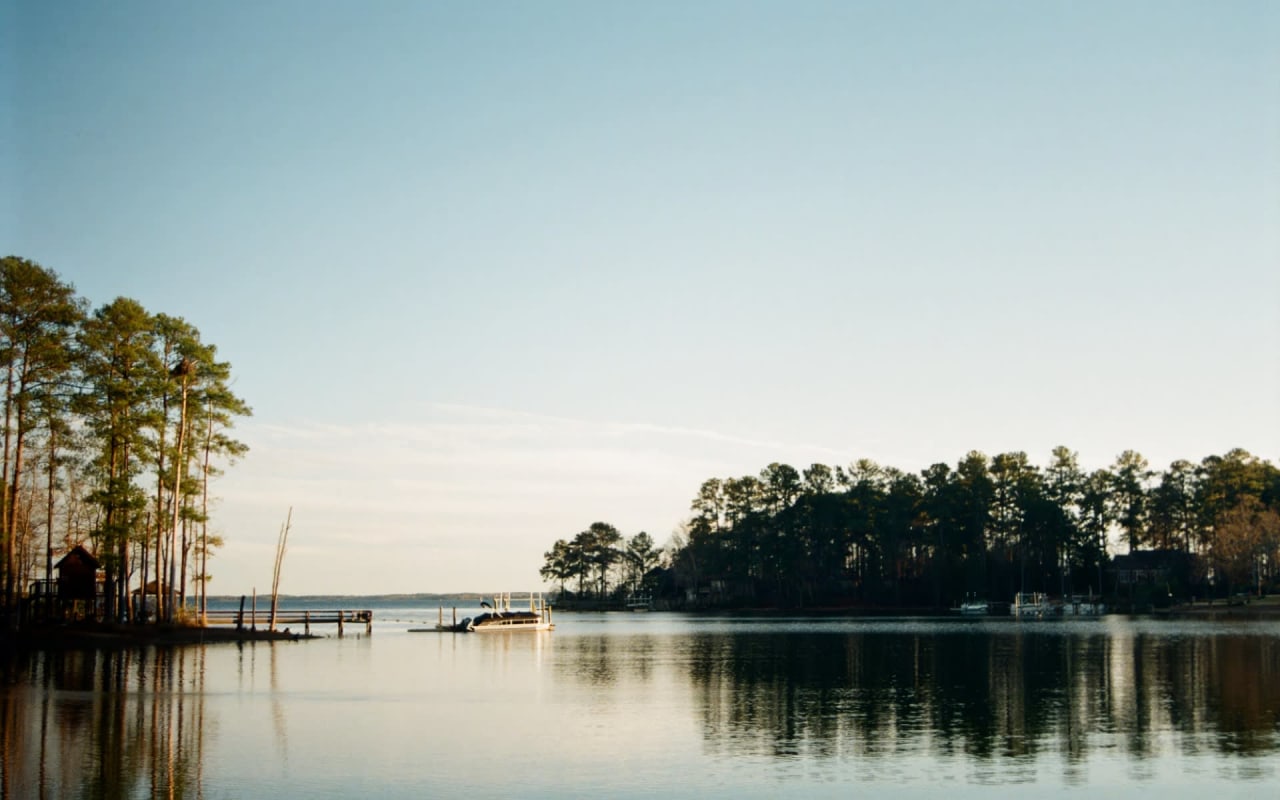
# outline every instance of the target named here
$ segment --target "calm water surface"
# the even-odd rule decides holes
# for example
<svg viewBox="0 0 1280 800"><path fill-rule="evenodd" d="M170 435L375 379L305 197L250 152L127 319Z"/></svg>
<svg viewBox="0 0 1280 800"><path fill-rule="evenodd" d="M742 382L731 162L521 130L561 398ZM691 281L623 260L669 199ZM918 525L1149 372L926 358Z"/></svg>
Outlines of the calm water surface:
<svg viewBox="0 0 1280 800"><path fill-rule="evenodd" d="M379 609L373 634L306 642L24 655L0 661L0 798L198 798L665 797L892 796L1020 797L1072 796L1273 797L1280 783L1280 622L1190 622L1121 618L1061 621L697 617L662 614L559 614L555 633L460 635L408 631L435 621L436 609Z"/></svg>

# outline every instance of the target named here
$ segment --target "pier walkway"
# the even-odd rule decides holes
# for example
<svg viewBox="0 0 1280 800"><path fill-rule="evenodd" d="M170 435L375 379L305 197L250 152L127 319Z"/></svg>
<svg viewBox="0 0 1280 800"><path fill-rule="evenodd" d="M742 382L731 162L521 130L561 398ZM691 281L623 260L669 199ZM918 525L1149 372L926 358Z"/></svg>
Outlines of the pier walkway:
<svg viewBox="0 0 1280 800"><path fill-rule="evenodd" d="M277 609L275 616L276 627L291 625L304 625L304 635L311 635L311 625L337 625L338 635L342 637L346 623L364 624L366 633L372 633L373 611L369 609L357 610L299 610ZM206 622L209 626L220 625L235 625L238 629L247 628L255 630L260 626L265 627L271 624L271 611L249 610L211 610L206 613Z"/></svg>

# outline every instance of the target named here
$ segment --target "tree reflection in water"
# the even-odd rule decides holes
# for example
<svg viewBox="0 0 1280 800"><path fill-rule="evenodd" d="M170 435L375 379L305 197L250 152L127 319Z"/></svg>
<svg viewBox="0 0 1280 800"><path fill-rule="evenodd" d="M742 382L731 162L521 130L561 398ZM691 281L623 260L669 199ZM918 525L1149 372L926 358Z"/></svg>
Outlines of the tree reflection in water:
<svg viewBox="0 0 1280 800"><path fill-rule="evenodd" d="M200 795L204 725L204 649L145 648L139 649L34 652L0 660L5 689L0 694L0 737L3 741L4 762L0 766L0 798L60 798L195 797Z"/></svg>
<svg viewBox="0 0 1280 800"><path fill-rule="evenodd" d="M1280 761L1280 626L1199 624L1120 618L1084 621L844 620L601 614L563 617L555 633L488 637L406 633L276 647L156 649L28 654L0 658L0 799L377 795L381 797L453 796L466 786L494 796L560 796L565 781L593 796L618 796L630 787L762 797L781 787L878 786L1020 785L1183 788L1181 782L1272 781ZM492 753L499 752L520 770L491 770Z"/></svg>
<svg viewBox="0 0 1280 800"><path fill-rule="evenodd" d="M714 748L779 757L878 759L904 755L951 756L962 753L968 761L1032 762L1052 751L1069 770L1099 748L1117 749L1138 763L1171 745L1184 754L1274 755L1280 726L1280 638L1228 634L1180 637L1153 635L1114 636L1103 632L1067 634L1051 626L973 633L960 626L934 627L916 633L874 629L863 632L702 633L692 639L689 670L701 706L706 740Z"/></svg>

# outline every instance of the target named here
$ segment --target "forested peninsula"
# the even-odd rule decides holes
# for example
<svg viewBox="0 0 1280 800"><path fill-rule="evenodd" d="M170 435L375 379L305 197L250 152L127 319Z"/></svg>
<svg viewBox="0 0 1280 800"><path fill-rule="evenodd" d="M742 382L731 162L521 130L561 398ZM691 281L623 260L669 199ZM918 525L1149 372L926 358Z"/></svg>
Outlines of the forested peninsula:
<svg viewBox="0 0 1280 800"><path fill-rule="evenodd" d="M1150 608L1181 601L1280 590L1280 469L1242 449L1153 470L1139 453L1125 450L1108 469L1083 470L1075 451L1058 446L1046 467L1034 465L1023 451L989 456L971 451L954 465L938 462L917 474L859 459L847 467L814 464L803 471L775 462L755 476L706 480L691 502L691 517L660 552L645 532L626 540L613 526L599 521L573 538L559 540L545 555L542 577L556 584L566 600L616 601L642 593L669 608L726 607L862 607L944 609L970 598L1008 602L1016 592L1106 596L1122 607Z"/></svg>
<svg viewBox="0 0 1280 800"><path fill-rule="evenodd" d="M209 530L210 482L248 449L230 434L235 419L251 414L249 406L231 391L231 368L190 321L149 311L136 301L121 296L95 309L55 272L17 255L0 259L0 359L5 372L3 439L0 473L0 605L12 614L21 603L67 595L68 586L54 586L55 557L78 556L86 565L88 604L95 603L94 576L100 566L105 575L101 599L106 608L84 610L114 621L169 620L191 599L202 600L210 574L208 560L222 541Z"/></svg>

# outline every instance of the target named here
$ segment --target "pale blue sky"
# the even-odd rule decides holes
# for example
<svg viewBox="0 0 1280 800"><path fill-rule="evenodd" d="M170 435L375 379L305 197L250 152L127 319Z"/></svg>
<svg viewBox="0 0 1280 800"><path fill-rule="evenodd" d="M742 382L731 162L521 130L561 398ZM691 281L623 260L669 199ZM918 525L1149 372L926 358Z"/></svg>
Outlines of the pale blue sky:
<svg viewBox="0 0 1280 800"><path fill-rule="evenodd" d="M1280 448L1280 3L835 2L463 3L0 3L0 247L56 270L97 306L121 294L194 323L234 366L237 390L256 410L238 429L254 451L220 482L216 525L229 542L211 567L220 594L267 588L277 529L292 504L296 522L283 587L294 592L515 590L535 585L544 550L600 519L666 541L704 479L756 473L769 462L847 464L863 456L912 471L978 451L1024 450L1039 464L1061 443L1095 468L1134 448L1158 467L1242 447L1276 462Z"/></svg>

